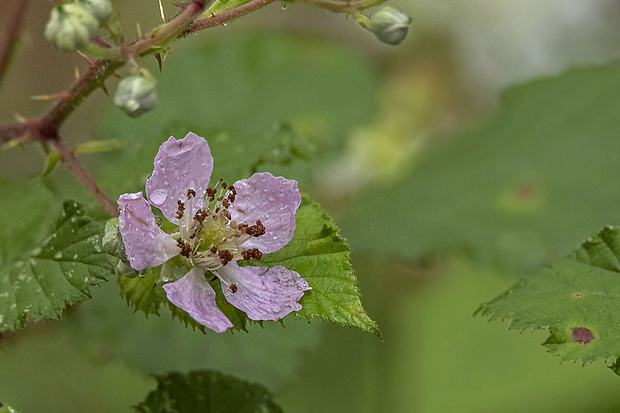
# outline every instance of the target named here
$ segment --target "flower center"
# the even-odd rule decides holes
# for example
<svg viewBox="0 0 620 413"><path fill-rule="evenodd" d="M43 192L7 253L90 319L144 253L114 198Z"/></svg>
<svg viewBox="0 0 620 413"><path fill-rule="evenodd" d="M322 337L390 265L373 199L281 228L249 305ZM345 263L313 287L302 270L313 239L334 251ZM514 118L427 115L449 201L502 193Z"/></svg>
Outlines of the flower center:
<svg viewBox="0 0 620 413"><path fill-rule="evenodd" d="M193 189L188 189L186 202L178 200L176 217L179 221L177 244L181 250L180 255L188 259L192 265L211 271L226 265L231 261L255 259L259 260L263 254L256 248L245 249L241 245L253 237L258 237L265 234L265 228L260 219L253 225L239 223L232 219L229 208L235 201L237 193L233 185L228 186L221 178L214 188L207 187L204 205L191 217L192 206L196 194Z"/></svg>

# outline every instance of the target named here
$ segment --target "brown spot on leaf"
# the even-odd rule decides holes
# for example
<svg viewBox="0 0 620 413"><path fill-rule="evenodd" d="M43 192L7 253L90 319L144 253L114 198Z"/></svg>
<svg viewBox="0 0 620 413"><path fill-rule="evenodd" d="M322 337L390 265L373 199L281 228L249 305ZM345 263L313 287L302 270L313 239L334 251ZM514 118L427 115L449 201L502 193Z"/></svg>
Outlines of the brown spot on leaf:
<svg viewBox="0 0 620 413"><path fill-rule="evenodd" d="M583 296L584 295L580 292L577 292L572 295L576 298L582 298Z"/></svg>
<svg viewBox="0 0 620 413"><path fill-rule="evenodd" d="M594 336L591 330L587 328L583 327L573 327L572 330L572 338L574 342L582 344L587 344L594 340Z"/></svg>
<svg viewBox="0 0 620 413"><path fill-rule="evenodd" d="M524 183L515 188L514 194L516 199L524 203L530 202L538 196L539 196L540 188L536 184L532 183Z"/></svg>

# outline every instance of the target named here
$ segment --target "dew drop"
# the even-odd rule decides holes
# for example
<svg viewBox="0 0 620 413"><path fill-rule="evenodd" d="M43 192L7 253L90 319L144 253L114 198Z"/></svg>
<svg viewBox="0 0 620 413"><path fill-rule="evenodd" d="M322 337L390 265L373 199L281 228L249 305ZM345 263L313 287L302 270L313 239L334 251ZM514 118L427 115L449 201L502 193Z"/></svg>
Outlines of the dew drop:
<svg viewBox="0 0 620 413"><path fill-rule="evenodd" d="M269 202L271 202L275 201L275 198L273 196L269 196L268 199Z"/></svg>
<svg viewBox="0 0 620 413"><path fill-rule="evenodd" d="M158 205L162 205L166 200L168 195L168 191L165 189L158 189L151 193L150 196L150 200L153 204Z"/></svg>

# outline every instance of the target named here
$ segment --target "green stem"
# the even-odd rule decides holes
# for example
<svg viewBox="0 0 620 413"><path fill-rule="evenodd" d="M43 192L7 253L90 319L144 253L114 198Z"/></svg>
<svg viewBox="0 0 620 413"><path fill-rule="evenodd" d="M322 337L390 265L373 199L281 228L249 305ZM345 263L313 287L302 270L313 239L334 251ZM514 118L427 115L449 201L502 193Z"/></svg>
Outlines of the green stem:
<svg viewBox="0 0 620 413"><path fill-rule="evenodd" d="M275 1L276 0L253 0L242 5L229 10L224 11L220 13L203 19L199 19L195 21L185 30L181 33L179 37L183 37L191 33L211 27L221 25L227 22L257 10Z"/></svg>

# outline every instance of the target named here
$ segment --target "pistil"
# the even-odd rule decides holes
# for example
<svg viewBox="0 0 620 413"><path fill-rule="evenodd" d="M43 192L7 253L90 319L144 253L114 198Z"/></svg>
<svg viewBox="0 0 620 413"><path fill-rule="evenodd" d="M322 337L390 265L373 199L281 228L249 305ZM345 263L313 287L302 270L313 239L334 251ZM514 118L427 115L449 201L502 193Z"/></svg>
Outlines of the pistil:
<svg viewBox="0 0 620 413"><path fill-rule="evenodd" d="M221 178L213 188L206 188L205 205L192 216L186 212L192 210L192 201L196 194L192 189L188 189L186 202L179 200L176 216L179 221L179 236L177 244L181 250L180 254L188 259L192 264L212 271L226 265L232 261L254 259L259 260L262 256L261 251L256 248L243 249L242 244L252 238L265 234L266 230L260 219L253 225L233 221L229 208L235 201L237 192L233 185L228 185Z"/></svg>

